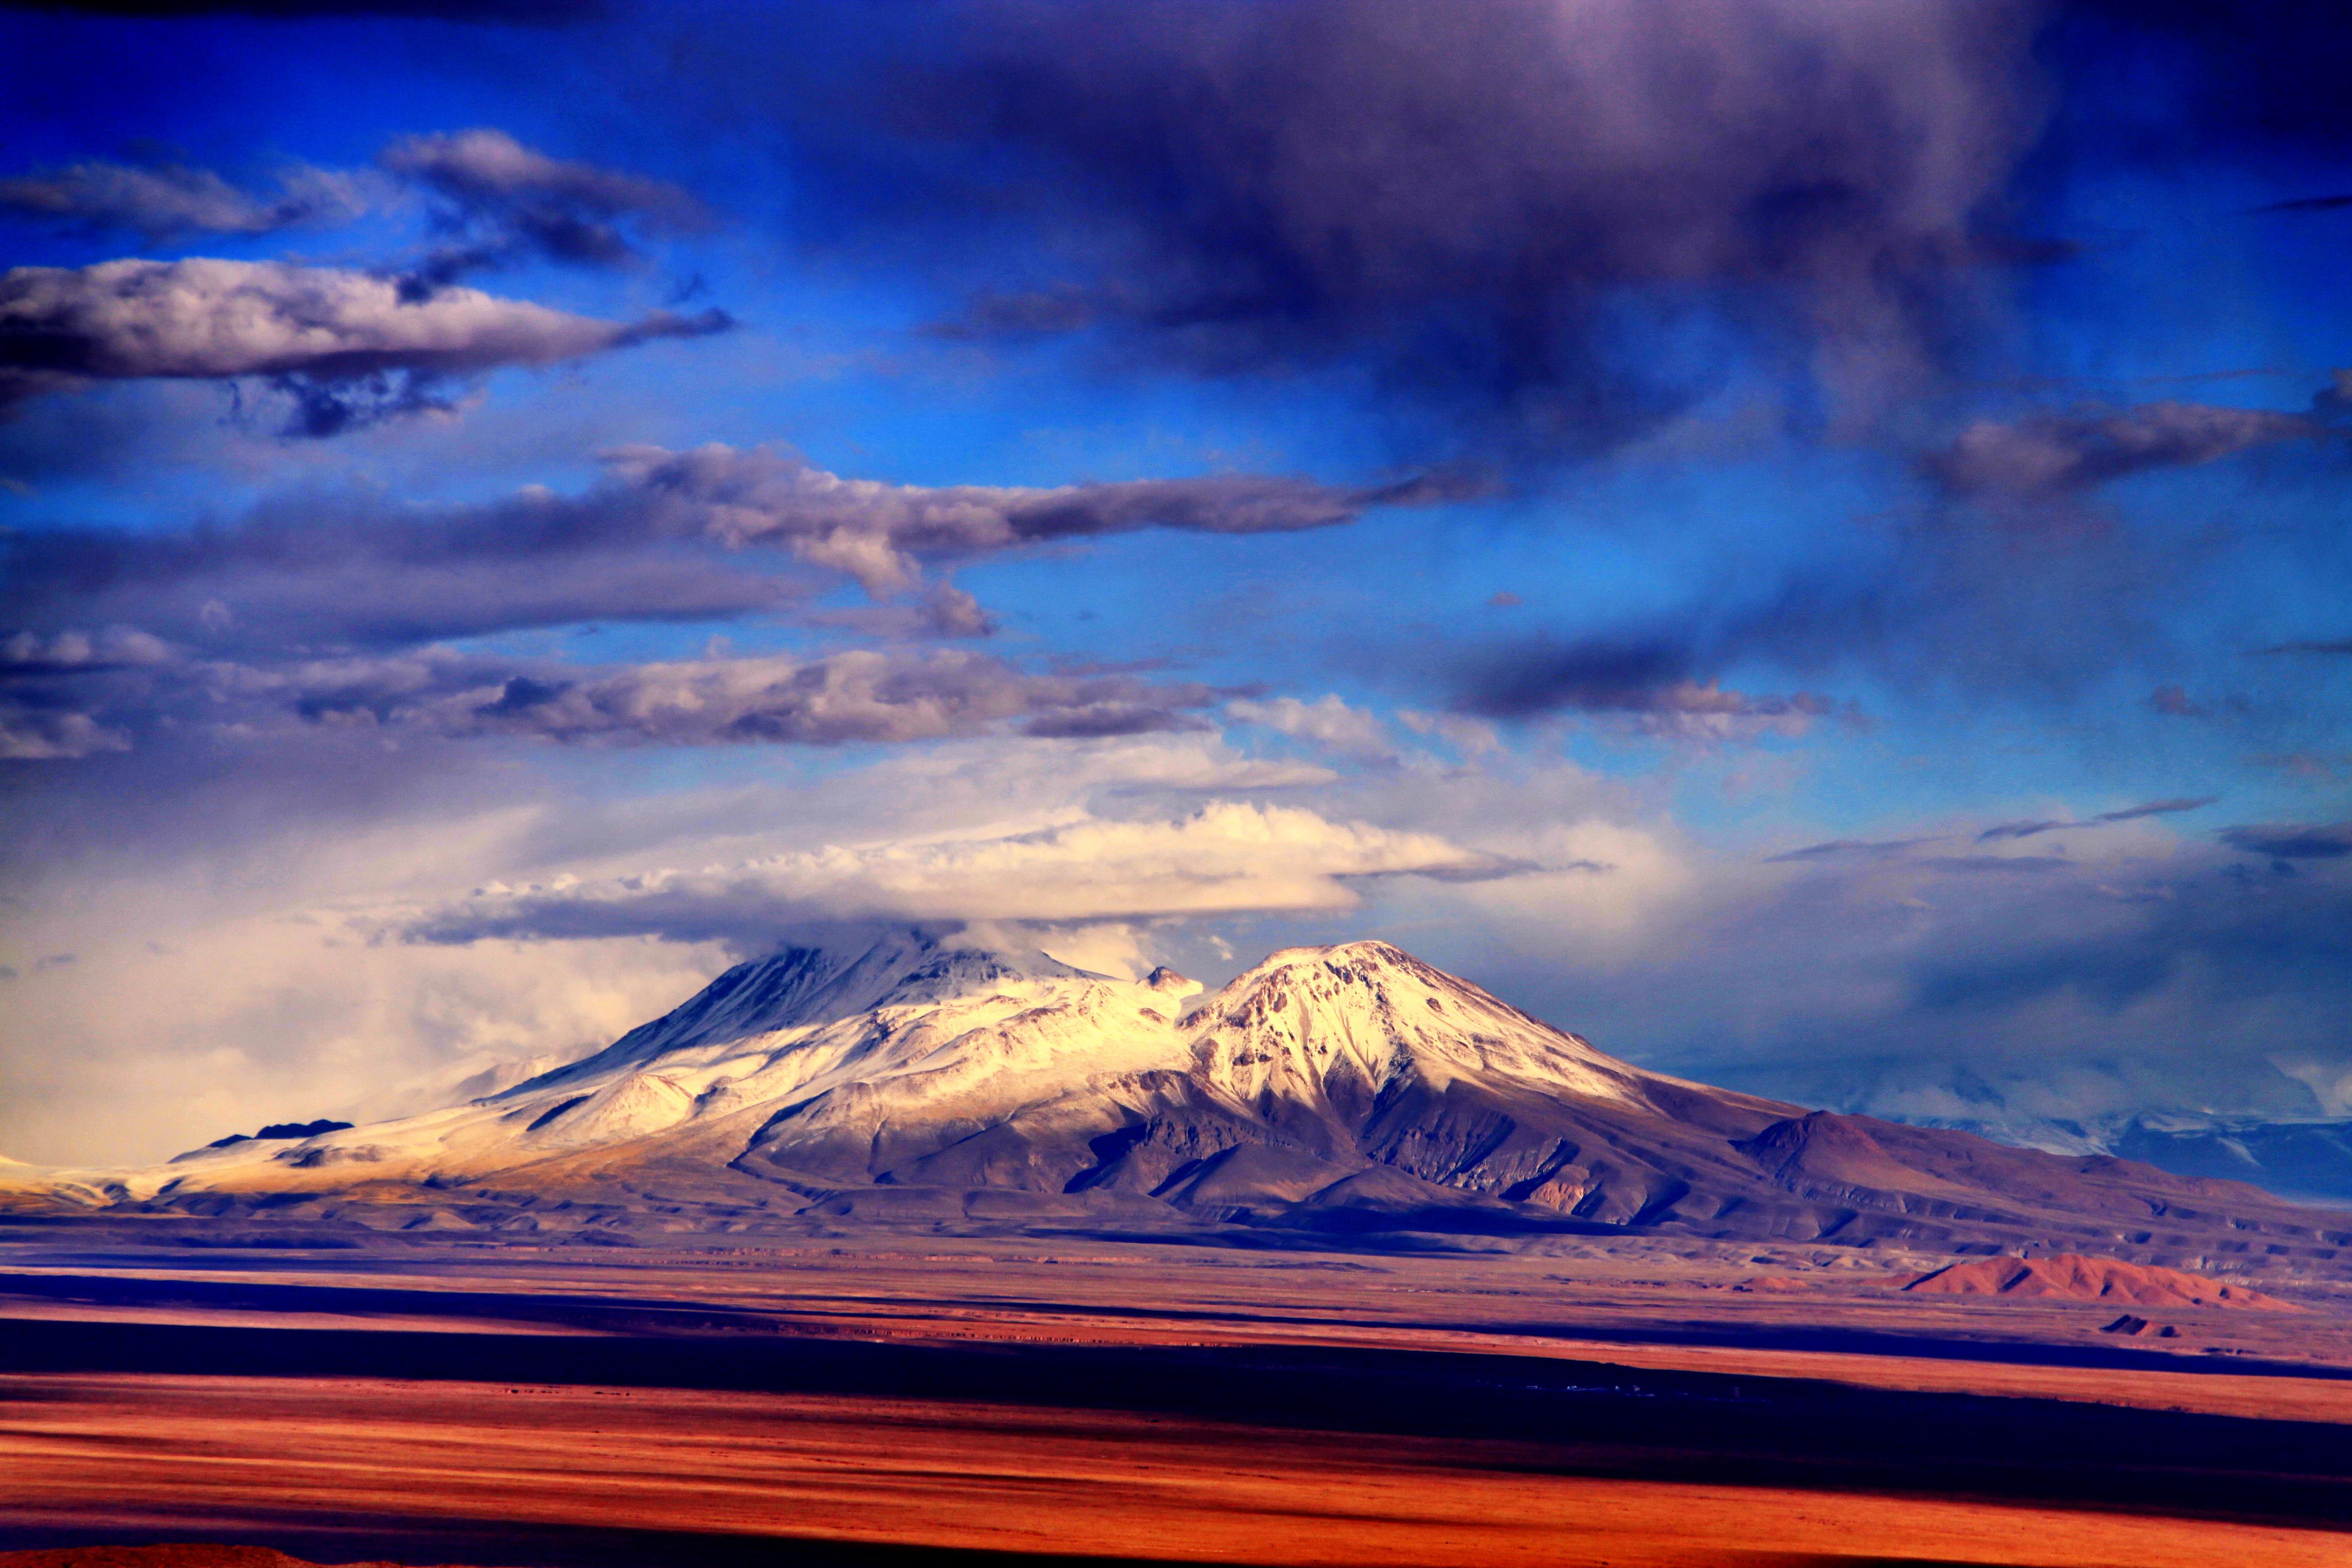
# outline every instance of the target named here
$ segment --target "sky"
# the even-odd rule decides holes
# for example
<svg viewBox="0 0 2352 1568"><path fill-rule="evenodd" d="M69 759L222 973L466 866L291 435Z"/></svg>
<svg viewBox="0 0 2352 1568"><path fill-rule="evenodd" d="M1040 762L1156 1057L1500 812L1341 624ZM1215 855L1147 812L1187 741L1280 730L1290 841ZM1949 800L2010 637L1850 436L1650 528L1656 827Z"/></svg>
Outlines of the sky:
<svg viewBox="0 0 2352 1568"><path fill-rule="evenodd" d="M1213 984L1282 946L1381 936L1643 1065L1818 1104L2062 1139L2139 1113L2352 1116L2352 19L2296 0L1116 0L758 4L0 4L0 1155L53 1165L144 1163L261 1122L421 1110L495 1061L572 1056L676 1004L732 962L907 921L1127 973L1164 963Z"/></svg>

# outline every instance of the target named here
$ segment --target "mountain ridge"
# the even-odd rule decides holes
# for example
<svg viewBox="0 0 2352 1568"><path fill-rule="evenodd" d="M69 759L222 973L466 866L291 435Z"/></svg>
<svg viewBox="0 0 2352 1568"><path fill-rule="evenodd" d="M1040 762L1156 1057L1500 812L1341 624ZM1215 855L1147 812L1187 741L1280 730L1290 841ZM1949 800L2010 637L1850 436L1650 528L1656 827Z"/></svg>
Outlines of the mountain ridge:
<svg viewBox="0 0 2352 1568"><path fill-rule="evenodd" d="M60 1200L156 1212L254 1213L270 1205L445 1205L450 1193L477 1194L488 1229L539 1227L567 1205L675 1227L806 1224L1062 1224L1517 1237L1645 1233L1963 1252L2050 1245L2191 1266L2252 1247L2323 1268L2352 1259L2352 1218L2296 1208L2242 1184L2183 1178L2108 1156L2070 1157L1776 1101L1644 1070L1382 942L1277 952L1187 1009L1196 984L1163 969L1139 982L1093 973L1048 957L906 930L851 951L796 947L731 968L684 1004L589 1056L457 1106L294 1141L249 1140L190 1152L160 1168L54 1181Z"/></svg>

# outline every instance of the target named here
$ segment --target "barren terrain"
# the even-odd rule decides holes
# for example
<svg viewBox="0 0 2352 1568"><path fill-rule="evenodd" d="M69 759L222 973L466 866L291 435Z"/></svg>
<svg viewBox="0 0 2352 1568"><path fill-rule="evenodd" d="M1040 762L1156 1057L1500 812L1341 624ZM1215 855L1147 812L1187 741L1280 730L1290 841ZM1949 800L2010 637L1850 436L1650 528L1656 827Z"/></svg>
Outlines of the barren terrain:
<svg viewBox="0 0 2352 1568"><path fill-rule="evenodd" d="M724 1247L522 1246L410 1234L362 1245L309 1231L97 1220L14 1227L0 1249L0 1547L198 1540L266 1543L316 1561L507 1563L988 1561L987 1553L1259 1563L1771 1563L1874 1561L2056 1564L2340 1563L2352 1542L2352 1321L2337 1286L2264 1278L2295 1310L2138 1306L2174 1336L2117 1335L2114 1301L1906 1292L1919 1260L1831 1248L1753 1249L1655 1239L1533 1255L1462 1249L1250 1250L1065 1236L878 1232Z"/></svg>

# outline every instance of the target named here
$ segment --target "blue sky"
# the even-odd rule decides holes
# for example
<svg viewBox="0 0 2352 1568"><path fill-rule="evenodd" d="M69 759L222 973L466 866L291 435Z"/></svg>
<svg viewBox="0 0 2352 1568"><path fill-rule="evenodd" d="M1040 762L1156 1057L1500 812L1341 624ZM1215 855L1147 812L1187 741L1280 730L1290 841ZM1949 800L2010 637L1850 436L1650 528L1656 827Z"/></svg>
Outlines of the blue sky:
<svg viewBox="0 0 2352 1568"><path fill-rule="evenodd" d="M1280 942L1384 934L1641 1060L1855 1109L1949 1118L1962 1100L2021 1128L2169 1109L2352 1113L2352 1041L2342 1031L2352 845L2347 432L2352 432L2352 125L2335 89L2352 35L2325 6L2023 3L1525 0L1456 17L1389 0L1140 5L509 5L466 21L391 1L136 17L100 5L0 10L0 739L9 814L0 1152L54 1162L151 1157L248 1121L385 1107L481 1056L577 1049L673 1001L733 956L871 920L976 922L1108 965L1171 961L1216 980Z"/></svg>

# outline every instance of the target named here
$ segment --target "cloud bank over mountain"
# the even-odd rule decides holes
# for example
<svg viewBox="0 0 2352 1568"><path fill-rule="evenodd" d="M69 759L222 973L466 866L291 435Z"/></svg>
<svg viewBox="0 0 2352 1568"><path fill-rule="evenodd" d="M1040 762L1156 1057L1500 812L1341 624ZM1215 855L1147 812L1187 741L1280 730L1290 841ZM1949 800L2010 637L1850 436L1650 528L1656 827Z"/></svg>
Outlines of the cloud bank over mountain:
<svg viewBox="0 0 2352 1568"><path fill-rule="evenodd" d="M727 942L751 957L774 948L797 929L864 921L1007 921L1065 925L1245 913L1344 910L1361 905L1350 879L1411 874L1461 879L1507 875L1516 868L1503 857L1465 849L1433 835L1331 821L1298 808L1216 802L1176 821L1087 819L999 837L836 847L695 872L662 869L605 882L490 888L402 927L405 940L457 944L488 939L650 935L675 942Z"/></svg>
<svg viewBox="0 0 2352 1568"><path fill-rule="evenodd" d="M2352 687L2346 686L2347 275L2340 265L2352 28L2321 6L2202 11L2097 0L1591 0L822 4L708 13L616 0L596 5L40 6L0 14L0 1148L45 1157L114 1138L166 1152L194 1128L314 1119L482 1057L575 1051L803 926L883 919L1039 929L1109 967L1164 961L1203 977L1285 942L1383 936L1655 1064L1859 1109L2056 1121L2182 1106L2339 1115Z"/></svg>

